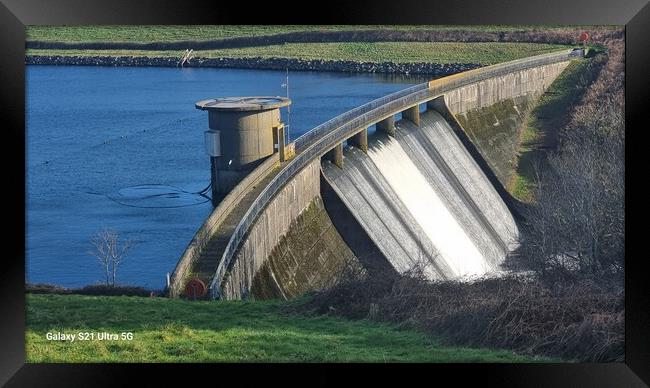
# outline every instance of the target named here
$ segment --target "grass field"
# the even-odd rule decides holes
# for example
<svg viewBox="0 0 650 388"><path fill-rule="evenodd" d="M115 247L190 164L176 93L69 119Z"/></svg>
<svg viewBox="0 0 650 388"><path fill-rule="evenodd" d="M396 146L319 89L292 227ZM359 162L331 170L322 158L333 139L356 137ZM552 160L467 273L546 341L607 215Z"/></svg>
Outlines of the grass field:
<svg viewBox="0 0 650 388"><path fill-rule="evenodd" d="M467 31L498 32L549 29L564 29L568 26L505 25L369 25L359 25L355 26L341 25L308 26L300 25L273 25L269 26L247 25L242 26L232 25L210 26L174 26L154 25L150 26L27 26L27 41L86 42L150 42L196 40L201 41L228 38L279 34L288 32L378 30L385 29L409 31L421 30L436 31ZM582 26L579 28L589 28L589 26ZM600 26L597 28L608 28Z"/></svg>
<svg viewBox="0 0 650 388"><path fill-rule="evenodd" d="M195 57L214 58L220 57L239 58L255 57L270 58L298 58L308 60L350 60L368 62L394 62L398 63L421 62L446 63L476 63L488 65L569 48L564 45L526 43L503 43L497 42L475 43L440 42L379 42L375 43L357 42L344 42L342 43L294 43L256 47L195 51ZM29 49L26 55L61 55L84 56L123 56L172 57L181 58L185 51L101 50L55 50Z"/></svg>
<svg viewBox="0 0 650 388"><path fill-rule="evenodd" d="M274 301L258 302L193 302L160 298L124 297L98 297L75 295L46 295L28 294L27 299L27 325L26 342L27 362L304 362L535 362L549 359L519 356L509 351L442 346L439 341L419 332L402 329L392 325L360 320L353 321L329 316L314 316L296 313L292 306L302 300L287 302ZM46 340L47 332L79 333L85 332L133 333L133 340L77 340L70 342Z"/></svg>

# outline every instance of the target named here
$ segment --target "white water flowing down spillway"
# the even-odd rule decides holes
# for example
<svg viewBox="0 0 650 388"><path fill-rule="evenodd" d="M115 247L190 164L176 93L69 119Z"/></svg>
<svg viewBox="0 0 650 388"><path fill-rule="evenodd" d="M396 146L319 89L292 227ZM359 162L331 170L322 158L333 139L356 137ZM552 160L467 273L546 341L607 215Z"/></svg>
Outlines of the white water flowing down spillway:
<svg viewBox="0 0 650 388"><path fill-rule="evenodd" d="M379 142L380 146L369 150L370 158L387 181L400 200L422 228L427 238L431 241L452 271L457 276L481 274L488 271L488 267L480 252L458 223L439 197L407 155L399 143L393 139L388 139L387 144Z"/></svg>
<svg viewBox="0 0 650 388"><path fill-rule="evenodd" d="M336 192L381 251L397 271L404 272L419 264L430 279L467 279L497 272L507 253L516 247L518 232L514 219L502 199L445 120L435 110L422 113L420 127L404 119L398 123L395 138L378 133L369 138L369 149L367 154L355 147L345 149L343 168L339 168L328 161L322 161L323 173Z"/></svg>

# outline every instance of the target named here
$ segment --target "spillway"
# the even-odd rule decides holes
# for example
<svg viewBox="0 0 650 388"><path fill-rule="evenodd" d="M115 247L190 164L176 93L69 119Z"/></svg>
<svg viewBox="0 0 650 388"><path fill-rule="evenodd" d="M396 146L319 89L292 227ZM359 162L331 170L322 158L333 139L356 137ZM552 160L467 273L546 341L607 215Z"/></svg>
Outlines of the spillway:
<svg viewBox="0 0 650 388"><path fill-rule="evenodd" d="M464 279L481 276L500 271L499 267L508 252L515 248L518 234L517 225L505 203L444 118L437 111L429 110L421 114L420 127L407 120L398 121L395 137L377 132L369 138L368 154L355 147L346 147L342 169L326 160L322 162L323 175L340 198L394 268L399 272L406 272L418 263L430 279Z"/></svg>

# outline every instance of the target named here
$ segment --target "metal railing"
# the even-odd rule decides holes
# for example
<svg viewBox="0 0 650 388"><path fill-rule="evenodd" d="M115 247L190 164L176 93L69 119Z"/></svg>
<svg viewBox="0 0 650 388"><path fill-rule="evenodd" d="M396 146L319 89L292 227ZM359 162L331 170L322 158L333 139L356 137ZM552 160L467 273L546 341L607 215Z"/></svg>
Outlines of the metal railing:
<svg viewBox="0 0 650 388"><path fill-rule="evenodd" d="M335 146L361 130L382 120L415 105L434 99L445 92L480 81L513 72L543 65L565 61L577 56L573 50L562 50L564 51L536 56L472 70L417 85L372 101L340 115L318 126L296 139L296 148L297 156L286 165L271 181L259 195L245 214L233 233L225 250L210 285L211 297L216 298L220 297L222 283L237 249L243 240L251 226L269 202L286 183L309 163L316 158L320 157Z"/></svg>
<svg viewBox="0 0 650 388"><path fill-rule="evenodd" d="M321 124L297 138L295 141L296 147L296 153L312 144L320 137L325 134L330 132L334 129L339 127L348 121L377 107L385 104L389 102L416 92L427 89L429 83L423 83L395 92L354 108Z"/></svg>

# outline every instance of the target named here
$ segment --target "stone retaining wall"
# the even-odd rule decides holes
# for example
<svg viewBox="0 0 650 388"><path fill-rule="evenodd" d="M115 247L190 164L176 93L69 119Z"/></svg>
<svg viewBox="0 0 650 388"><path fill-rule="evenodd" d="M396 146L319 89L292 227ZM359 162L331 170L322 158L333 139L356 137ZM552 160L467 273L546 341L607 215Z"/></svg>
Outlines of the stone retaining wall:
<svg viewBox="0 0 650 388"><path fill-rule="evenodd" d="M349 61L321 60L310 60L283 58L194 58L183 67L201 67L280 70L305 71L319 71L361 73L416 74L423 74L440 77L481 67L481 64L467 63L438 64L434 63L404 63L384 62L380 63ZM152 67L179 67L180 58L174 57L88 56L36 56L32 55L26 57L26 65L60 65L103 66Z"/></svg>

